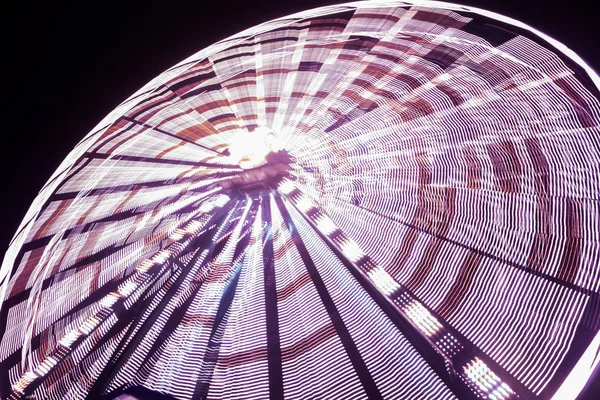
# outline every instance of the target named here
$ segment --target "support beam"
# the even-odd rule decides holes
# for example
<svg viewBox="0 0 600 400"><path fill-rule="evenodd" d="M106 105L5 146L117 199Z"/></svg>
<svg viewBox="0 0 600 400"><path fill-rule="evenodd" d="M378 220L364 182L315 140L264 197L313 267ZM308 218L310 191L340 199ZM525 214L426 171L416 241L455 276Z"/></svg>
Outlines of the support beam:
<svg viewBox="0 0 600 400"><path fill-rule="evenodd" d="M369 399L383 399L382 395L357 348L356 344L350 334L348 329L335 305L333 300L324 283L286 207L281 198L278 195L275 199L278 209L282 216L292 237L292 240L298 251L322 302L349 358L365 391Z"/></svg>
<svg viewBox="0 0 600 400"><path fill-rule="evenodd" d="M275 277L275 270L273 240L273 230L271 214L271 196L262 197L261 210L261 217L264 224L262 242L263 240L263 265L266 313L267 349L269 377L269 397L273 400L282 400L284 396L281 345L280 341L277 291Z"/></svg>

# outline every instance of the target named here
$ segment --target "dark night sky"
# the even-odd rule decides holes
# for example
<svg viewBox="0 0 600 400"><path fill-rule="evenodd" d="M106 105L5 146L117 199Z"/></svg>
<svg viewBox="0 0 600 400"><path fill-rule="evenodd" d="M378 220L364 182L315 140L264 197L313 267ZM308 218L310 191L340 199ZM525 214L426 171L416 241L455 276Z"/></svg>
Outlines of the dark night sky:
<svg viewBox="0 0 600 400"><path fill-rule="evenodd" d="M197 51L217 41L261 22L320 5L340 3L336 1L211 1L180 2L176 0L160 1L124 1L64 2L39 6L26 1L16 9L2 10L9 23L3 25L3 65L10 71L4 75L4 91L2 109L8 122L0 131L3 153L4 192L2 198L5 203L0 240L2 254L36 194L76 143L115 107L156 75ZM600 13L593 11L592 1L580 0L565 1L513 0L464 0L463 3L495 11L528 23L569 46L596 69L600 70L600 58L596 52L596 30Z"/></svg>

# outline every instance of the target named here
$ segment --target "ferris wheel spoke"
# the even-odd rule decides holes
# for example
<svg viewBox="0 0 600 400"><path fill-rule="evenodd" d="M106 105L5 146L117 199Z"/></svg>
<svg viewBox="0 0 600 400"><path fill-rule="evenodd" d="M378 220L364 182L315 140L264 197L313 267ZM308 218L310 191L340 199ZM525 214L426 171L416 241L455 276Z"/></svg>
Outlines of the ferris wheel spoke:
<svg viewBox="0 0 600 400"><path fill-rule="evenodd" d="M261 217L263 225L262 243L263 251L263 271L266 317L267 350L269 377L269 392L271 399L280 400L284 398L284 392L282 362L282 351L281 346L278 305L278 295L275 274L275 263L274 254L273 235L276 228L273 224L271 206L272 196L264 196L261 200Z"/></svg>

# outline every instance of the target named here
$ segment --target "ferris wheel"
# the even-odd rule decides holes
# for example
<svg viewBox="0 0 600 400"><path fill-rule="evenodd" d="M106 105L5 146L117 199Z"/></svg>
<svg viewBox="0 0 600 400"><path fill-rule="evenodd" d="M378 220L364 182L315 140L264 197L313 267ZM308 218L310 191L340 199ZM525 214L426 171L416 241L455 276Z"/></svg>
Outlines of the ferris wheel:
<svg viewBox="0 0 600 400"><path fill-rule="evenodd" d="M0 270L0 397L11 399L114 399L118 398L233 399L493 399L575 399L600 361L600 78L566 46L522 23L485 10L435 1L366 1L319 8L266 22L207 47L158 76L121 104L80 141L41 190L11 242Z"/></svg>

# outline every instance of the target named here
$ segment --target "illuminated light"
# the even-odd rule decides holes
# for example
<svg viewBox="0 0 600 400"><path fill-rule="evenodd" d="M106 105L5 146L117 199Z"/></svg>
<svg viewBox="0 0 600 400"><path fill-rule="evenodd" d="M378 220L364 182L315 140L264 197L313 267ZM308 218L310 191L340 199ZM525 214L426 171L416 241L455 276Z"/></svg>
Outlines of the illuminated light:
<svg viewBox="0 0 600 400"><path fill-rule="evenodd" d="M501 380L495 374L491 373L486 373L485 378L491 385L496 385Z"/></svg>
<svg viewBox="0 0 600 400"><path fill-rule="evenodd" d="M501 385L500 386L507 392L511 394L515 394L514 393L510 387L505 383L501 383Z"/></svg>
<svg viewBox="0 0 600 400"><path fill-rule="evenodd" d="M165 262L171 255L171 252L168 250L164 249L160 251L151 259L156 263L161 264Z"/></svg>
<svg viewBox="0 0 600 400"><path fill-rule="evenodd" d="M229 201L229 197L224 195L220 195L215 202L216 203L218 207L223 207Z"/></svg>
<svg viewBox="0 0 600 400"><path fill-rule="evenodd" d="M423 320L422 316L421 316L417 314L412 310L407 310L406 313L414 324L424 333L429 337L434 335L435 331L430 328Z"/></svg>
<svg viewBox="0 0 600 400"><path fill-rule="evenodd" d="M318 220L317 223L317 229L326 235L328 235L337 230L338 228L332 220L328 217L327 216L321 215Z"/></svg>
<svg viewBox="0 0 600 400"><path fill-rule="evenodd" d="M477 366L471 365L466 371L467 376L469 377L471 381L475 383L479 389L487 393L489 389L488 385L485 385L480 378L480 375L477 370Z"/></svg>
<svg viewBox="0 0 600 400"><path fill-rule="evenodd" d="M125 297L130 295L138 286L138 284L132 281L127 281L129 282L126 282L120 286L119 287L118 292L120 295Z"/></svg>
<svg viewBox="0 0 600 400"><path fill-rule="evenodd" d="M414 64L418 63L419 59L419 57L414 56L410 55L406 60L407 63Z"/></svg>
<svg viewBox="0 0 600 400"><path fill-rule="evenodd" d="M52 356L48 356L43 362L39 364L35 371L38 376L42 376L48 374L53 367L57 365L58 361L53 357Z"/></svg>
<svg viewBox="0 0 600 400"><path fill-rule="evenodd" d="M211 198L205 202L198 208L199 210L200 211L204 213L208 213L215 209L215 208L224 206L230 199L229 195L221 194L217 196L212 198Z"/></svg>
<svg viewBox="0 0 600 400"><path fill-rule="evenodd" d="M181 229L177 229L171 234L170 238L175 241L177 241L183 238L186 232L185 230Z"/></svg>
<svg viewBox="0 0 600 400"><path fill-rule="evenodd" d="M231 162L237 164L244 169L249 169L257 167L266 162L266 156L270 153L278 150L275 138L273 132L268 128L264 126L259 126L251 132L244 130L240 130L234 134L234 137L230 139L230 144L229 149Z"/></svg>
<svg viewBox="0 0 600 400"><path fill-rule="evenodd" d="M185 230L188 233L193 233L197 231L198 229L202 227L202 223L198 221L194 220L195 221L191 221L187 226Z"/></svg>
<svg viewBox="0 0 600 400"><path fill-rule="evenodd" d="M404 312L408 315L412 322L416 325L428 336L432 336L439 332L442 326L432 314L419 302L414 300L407 305L407 306L403 308Z"/></svg>
<svg viewBox="0 0 600 400"><path fill-rule="evenodd" d="M359 261L360 259L364 257L364 252L360 248L356 242L349 238L346 239L341 246L341 249L344 254L350 261L355 262Z"/></svg>
<svg viewBox="0 0 600 400"><path fill-rule="evenodd" d="M354 79L359 76L360 76L361 71L357 70L352 70L354 71L349 71L347 74L347 78L350 80Z"/></svg>
<svg viewBox="0 0 600 400"><path fill-rule="evenodd" d="M26 389L32 382L38 378L38 376L32 371L28 371L20 377L20 379L12 386L12 390L18 392L23 393Z"/></svg>
<svg viewBox="0 0 600 400"><path fill-rule="evenodd" d="M225 194L221 194L214 200L215 204L220 207L224 206L230 199L230 197L229 196Z"/></svg>
<svg viewBox="0 0 600 400"><path fill-rule="evenodd" d="M368 274L371 279L379 290L384 294L389 295L396 291L400 286L385 270L379 267L374 267Z"/></svg>
<svg viewBox="0 0 600 400"><path fill-rule="evenodd" d="M145 273L154 265L154 261L150 259L145 259L147 260L142 261L138 267L137 266L136 270L141 273Z"/></svg>
<svg viewBox="0 0 600 400"><path fill-rule="evenodd" d="M65 347L70 347L82 334L79 330L75 329L73 329L64 336L58 343Z"/></svg>
<svg viewBox="0 0 600 400"><path fill-rule="evenodd" d="M284 181L280 183L278 189L284 194L290 194L295 188L293 182L288 179L285 179Z"/></svg>
<svg viewBox="0 0 600 400"><path fill-rule="evenodd" d="M510 394L500 386L498 387L497 387L493 393L498 394L496 395L503 399L505 398L509 398L510 396Z"/></svg>
<svg viewBox="0 0 600 400"><path fill-rule="evenodd" d="M303 196L297 203L297 207L303 212L307 212L313 208L314 206L310 200L307 197Z"/></svg>
<svg viewBox="0 0 600 400"><path fill-rule="evenodd" d="M204 213L208 213L214 209L215 207L215 203L213 202L204 202L199 208L200 211Z"/></svg>
<svg viewBox="0 0 600 400"><path fill-rule="evenodd" d="M99 304L104 308L109 308L113 306L118 300L121 296L119 294L115 292L111 292L102 299L100 300Z"/></svg>
<svg viewBox="0 0 600 400"><path fill-rule="evenodd" d="M80 328L80 331L85 334L88 335L99 325L100 321L94 316L93 316L84 322Z"/></svg>
<svg viewBox="0 0 600 400"><path fill-rule="evenodd" d="M479 389L487 393L489 398L495 398L500 400L509 398L514 393L510 387L506 383L502 382L498 376L479 358L475 356L475 359L462 368L471 381L475 383Z"/></svg>

